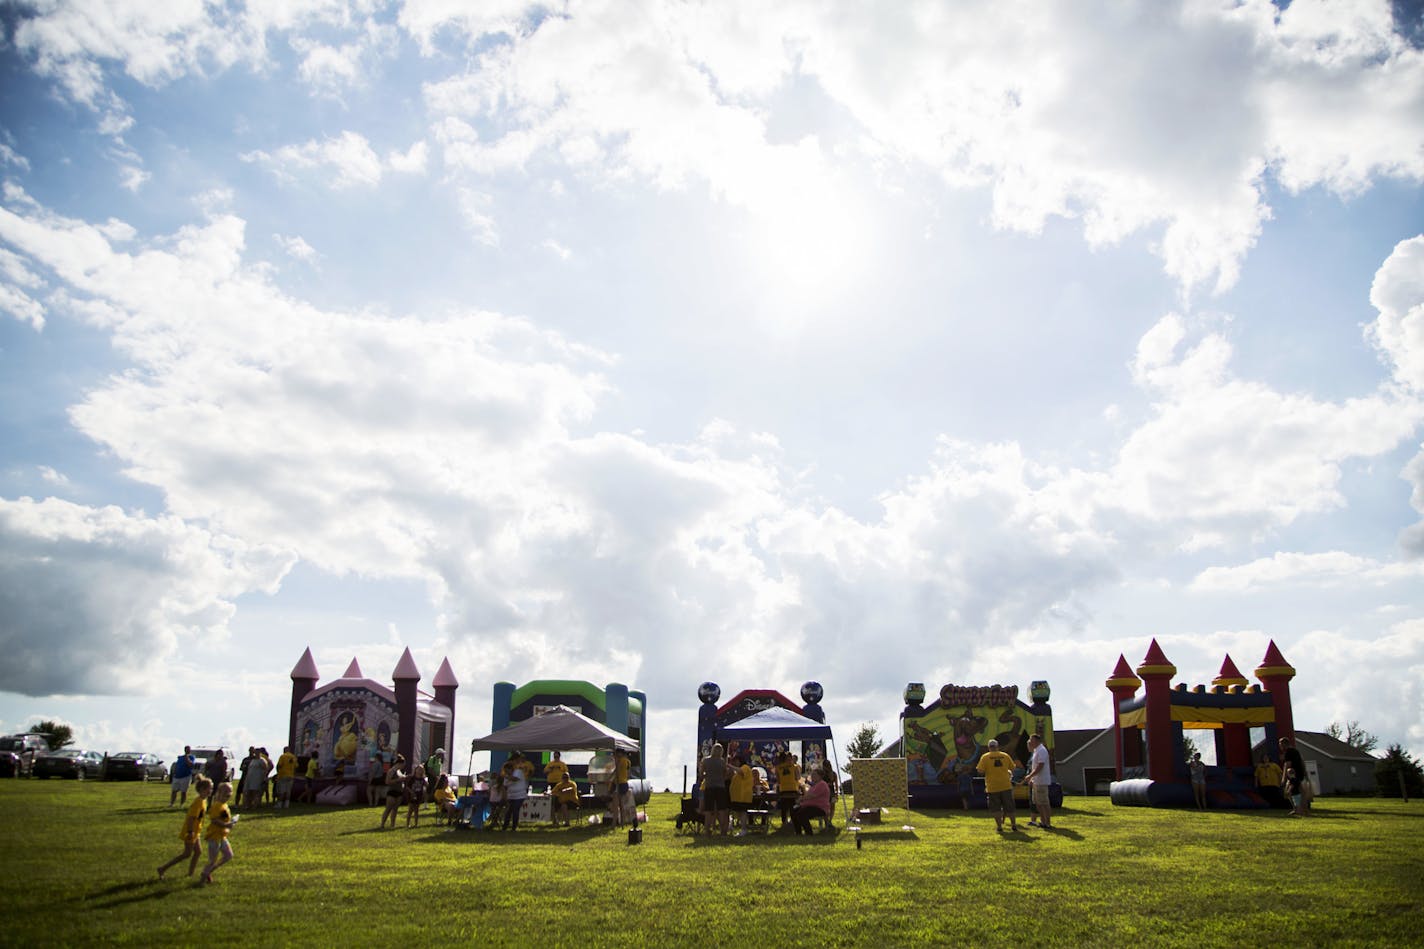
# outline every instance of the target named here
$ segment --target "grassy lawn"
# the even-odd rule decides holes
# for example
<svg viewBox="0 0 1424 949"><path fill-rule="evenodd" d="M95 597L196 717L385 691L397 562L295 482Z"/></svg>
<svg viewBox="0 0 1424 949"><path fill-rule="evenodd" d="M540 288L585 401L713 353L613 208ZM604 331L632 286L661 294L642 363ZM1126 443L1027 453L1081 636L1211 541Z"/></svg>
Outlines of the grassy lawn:
<svg viewBox="0 0 1424 949"><path fill-rule="evenodd" d="M179 852L180 814L166 808L167 789L156 785L0 780L0 906L6 907L3 944L189 943L222 933L245 944L372 945L412 939L486 940L503 945L728 945L1058 945L1419 944L1424 941L1424 804L1366 799L1320 799L1313 819L1299 820L1263 813L1207 813L1114 808L1103 798L1074 799L1057 814L1055 830L999 836L985 813L888 811L886 824L868 831L860 849L837 817L839 832L801 839L781 834L734 841L675 832L678 795L654 795L642 845L630 846L625 833L593 827L521 829L517 834L451 832L427 819L416 829L378 832L379 809L304 807L246 814L232 837L237 856L208 888L192 884L181 865L159 882L154 868Z"/></svg>

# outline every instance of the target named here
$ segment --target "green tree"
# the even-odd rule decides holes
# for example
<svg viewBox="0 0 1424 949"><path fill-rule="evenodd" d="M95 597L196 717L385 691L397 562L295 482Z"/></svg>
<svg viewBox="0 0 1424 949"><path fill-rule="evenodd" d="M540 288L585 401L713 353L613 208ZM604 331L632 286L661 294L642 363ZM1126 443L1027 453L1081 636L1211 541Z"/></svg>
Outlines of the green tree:
<svg viewBox="0 0 1424 949"><path fill-rule="evenodd" d="M1375 774L1379 792L1383 797L1408 796L1418 797L1424 796L1424 771L1419 762L1398 744L1393 744L1388 747L1385 755L1376 766Z"/></svg>
<svg viewBox="0 0 1424 949"><path fill-rule="evenodd" d="M73 735L71 726L48 720L44 720L36 723L28 728L29 733L42 735L46 737L51 748L57 750L73 743Z"/></svg>
<svg viewBox="0 0 1424 949"><path fill-rule="evenodd" d="M881 738L878 727L874 721L860 725L851 741L847 747L848 758L871 758L877 754L881 746Z"/></svg>
<svg viewBox="0 0 1424 949"><path fill-rule="evenodd" d="M1378 745L1378 737L1363 729L1358 721L1351 721L1343 726L1339 723L1332 723L1325 729L1325 734L1352 747L1364 752L1372 752Z"/></svg>

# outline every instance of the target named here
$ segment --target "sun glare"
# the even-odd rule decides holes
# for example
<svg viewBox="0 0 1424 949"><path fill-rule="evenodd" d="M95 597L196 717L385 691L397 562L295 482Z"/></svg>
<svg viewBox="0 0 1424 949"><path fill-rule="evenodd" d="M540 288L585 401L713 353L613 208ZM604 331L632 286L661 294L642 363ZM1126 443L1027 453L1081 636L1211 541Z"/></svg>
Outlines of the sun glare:
<svg viewBox="0 0 1424 949"><path fill-rule="evenodd" d="M782 329L795 329L814 321L817 313L861 284L870 274L874 245L870 237L870 217L858 196L827 178L788 182L786 187L766 196L749 210L752 239L748 242L751 270L768 306Z"/></svg>

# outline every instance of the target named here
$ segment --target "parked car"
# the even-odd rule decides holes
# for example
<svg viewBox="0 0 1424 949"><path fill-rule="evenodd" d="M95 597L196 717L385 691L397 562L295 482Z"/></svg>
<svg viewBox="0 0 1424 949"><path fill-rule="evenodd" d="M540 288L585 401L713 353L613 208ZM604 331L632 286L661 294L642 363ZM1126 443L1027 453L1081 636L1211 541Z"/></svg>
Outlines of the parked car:
<svg viewBox="0 0 1424 949"><path fill-rule="evenodd" d="M80 780L100 777L104 759L103 755L97 752L68 748L48 752L39 756L35 760L32 772L34 777L41 778L56 776Z"/></svg>
<svg viewBox="0 0 1424 949"><path fill-rule="evenodd" d="M15 777L31 774L35 760L38 756L49 752L50 748L47 740L44 736L35 734L19 734L0 738L0 775Z"/></svg>
<svg viewBox="0 0 1424 949"><path fill-rule="evenodd" d="M162 758L155 754L136 752L124 752L108 757L104 775L107 780L138 780L147 781L152 780L163 781L167 780L167 767Z"/></svg>
<svg viewBox="0 0 1424 949"><path fill-rule="evenodd" d="M221 746L212 746L208 747L192 747L191 752L196 760L194 775L206 774L207 763L221 750L227 760L227 773L220 779L227 781L233 780L238 761L234 756L232 749Z"/></svg>

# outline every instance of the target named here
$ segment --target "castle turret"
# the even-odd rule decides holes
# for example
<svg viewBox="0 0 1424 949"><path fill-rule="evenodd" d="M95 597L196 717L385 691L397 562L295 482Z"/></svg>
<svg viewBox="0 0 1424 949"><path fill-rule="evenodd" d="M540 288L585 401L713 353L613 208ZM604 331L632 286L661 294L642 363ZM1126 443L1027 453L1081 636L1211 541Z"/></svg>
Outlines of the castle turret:
<svg viewBox="0 0 1424 949"><path fill-rule="evenodd" d="M1274 738L1270 736L1271 728L1267 730L1269 743L1274 754L1276 739L1284 737L1294 740L1293 714L1290 693L1290 681L1297 672L1284 658L1274 642L1270 641L1264 658L1253 673L1271 695L1274 713Z"/></svg>
<svg viewBox="0 0 1424 949"><path fill-rule="evenodd" d="M1127 662L1124 655L1120 654L1117 664L1105 685L1112 693L1112 721L1114 732L1116 775L1117 780L1123 780L1125 768L1141 766L1142 746L1139 732L1136 728L1125 731L1121 725L1121 704L1132 699L1142 683Z"/></svg>
<svg viewBox="0 0 1424 949"><path fill-rule="evenodd" d="M432 682L435 701L450 710L450 718L445 743L446 761L453 764L454 758L453 739L455 724L455 693L460 686L447 657L442 662Z"/></svg>
<svg viewBox="0 0 1424 949"><path fill-rule="evenodd" d="M404 756L411 768L416 763L417 685L422 677L407 646L392 674L399 724L397 751Z"/></svg>
<svg viewBox="0 0 1424 949"><path fill-rule="evenodd" d="M1170 683L1177 670L1167 658L1154 638L1143 661L1136 669L1136 674L1144 681L1147 746L1147 761L1148 777L1154 781L1170 782L1174 779L1177 756L1174 751L1174 734L1171 707Z"/></svg>
<svg viewBox="0 0 1424 949"><path fill-rule="evenodd" d="M319 674L309 647L304 652L296 665L291 672L292 688L287 747L297 748L296 732L298 708L304 697L314 690L319 679Z"/></svg>
<svg viewBox="0 0 1424 949"><path fill-rule="evenodd" d="M1216 733L1217 764L1233 768L1249 767L1251 763L1251 747L1249 725L1244 722L1227 722ZM1213 690L1220 692L1231 690L1239 691L1249 684L1227 653L1218 674L1212 681Z"/></svg>

